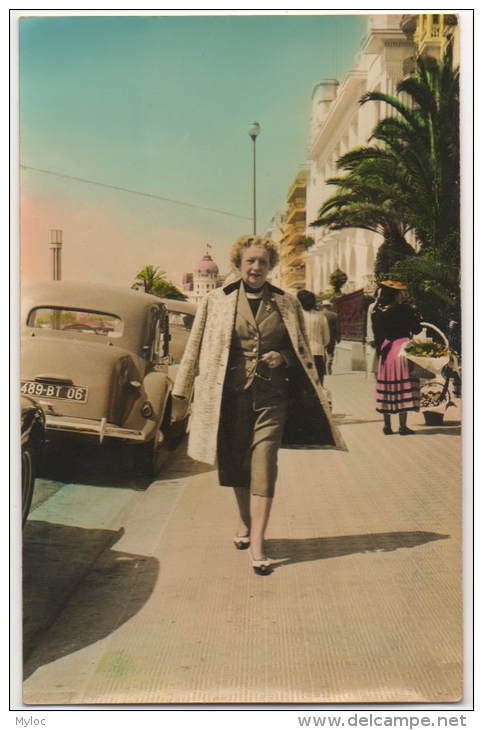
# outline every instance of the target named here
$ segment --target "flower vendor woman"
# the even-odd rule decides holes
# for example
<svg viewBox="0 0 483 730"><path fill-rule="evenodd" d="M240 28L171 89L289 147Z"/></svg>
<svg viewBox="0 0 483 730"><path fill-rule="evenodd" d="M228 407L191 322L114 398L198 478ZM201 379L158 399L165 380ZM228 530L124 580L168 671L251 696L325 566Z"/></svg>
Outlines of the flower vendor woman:
<svg viewBox="0 0 483 730"><path fill-rule="evenodd" d="M404 344L416 333L421 332L421 318L408 299L406 285L400 281L384 280L381 284L377 294L375 306L372 315L372 320L376 350L379 357L379 362L376 383L376 410L383 414L384 420L383 434L392 435L391 414L399 414L399 435L409 435L415 433L407 425L407 415L409 411L418 411L420 403L419 379L411 376L409 362L401 353Z"/></svg>

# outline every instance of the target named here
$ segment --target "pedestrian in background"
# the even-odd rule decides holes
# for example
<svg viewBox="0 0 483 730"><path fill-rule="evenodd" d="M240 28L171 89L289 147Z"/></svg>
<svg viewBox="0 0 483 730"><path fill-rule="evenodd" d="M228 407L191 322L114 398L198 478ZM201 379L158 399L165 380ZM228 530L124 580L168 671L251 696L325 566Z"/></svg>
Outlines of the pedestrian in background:
<svg viewBox="0 0 483 730"><path fill-rule="evenodd" d="M366 361L366 377L370 373L372 373L374 377L377 376L378 364L378 358L375 346L375 341L372 320L372 315L377 301L374 301L369 304L366 317L365 351Z"/></svg>
<svg viewBox="0 0 483 730"><path fill-rule="evenodd" d="M297 298L266 282L269 271L278 263L278 248L272 240L253 236L243 236L233 245L231 262L241 274L239 278L224 287L211 290L199 304L190 337L181 362L173 391L173 397L189 397L194 386L194 398L188 445L188 455L199 461L217 465L220 486L233 487L239 512L239 522L234 539L236 549L250 548L252 567L257 574L264 575L272 571L271 562L265 552L264 540L274 494L277 474L278 450L282 444L320 444L346 450L344 443L333 422L324 392L317 378L304 324L302 310Z"/></svg>
<svg viewBox="0 0 483 730"><path fill-rule="evenodd" d="M321 385L323 385L326 369L326 348L330 341L330 334L328 322L324 312L317 310L317 303L315 293L305 289L297 292L297 297L302 307L305 325L311 350Z"/></svg>
<svg viewBox="0 0 483 730"><path fill-rule="evenodd" d="M341 333L340 328L339 315L333 310L331 301L327 299L322 302L322 311L326 317L329 327L330 338L326 350L327 359L326 366L326 370L327 374L332 374L333 363L336 344L338 344L341 340Z"/></svg>
<svg viewBox="0 0 483 730"><path fill-rule="evenodd" d="M407 425L408 411L419 411L420 391L419 379L411 376L408 359L401 354L403 345L415 334L421 331L421 318L409 301L407 295L407 287L402 281L384 280L380 285L372 315L372 321L376 351L379 359L376 383L376 410L383 414L384 421L383 434L392 435L391 415L397 414L399 419L399 435L410 435L414 433Z"/></svg>

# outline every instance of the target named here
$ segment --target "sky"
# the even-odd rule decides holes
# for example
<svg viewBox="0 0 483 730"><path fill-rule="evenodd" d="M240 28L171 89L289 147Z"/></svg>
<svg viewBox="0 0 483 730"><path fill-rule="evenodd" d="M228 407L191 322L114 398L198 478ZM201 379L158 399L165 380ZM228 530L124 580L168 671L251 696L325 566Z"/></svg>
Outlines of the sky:
<svg viewBox="0 0 483 730"><path fill-rule="evenodd" d="M264 15L191 16L171 15L94 15L63 11L66 15L29 16L25 10L19 21L19 159L21 263L21 279L46 280L50 279L50 229L63 231L62 278L131 285L138 271L148 264L158 266L177 285L183 273L191 271L208 249L223 274L229 270L229 250L239 236L253 231L253 143L247 132L250 123L257 120L262 130L256 142L257 196L257 233L263 234L275 213L283 207L293 178L305 162L310 130L311 96L315 83L326 78L343 79L354 64L366 30L367 16L354 14Z"/></svg>

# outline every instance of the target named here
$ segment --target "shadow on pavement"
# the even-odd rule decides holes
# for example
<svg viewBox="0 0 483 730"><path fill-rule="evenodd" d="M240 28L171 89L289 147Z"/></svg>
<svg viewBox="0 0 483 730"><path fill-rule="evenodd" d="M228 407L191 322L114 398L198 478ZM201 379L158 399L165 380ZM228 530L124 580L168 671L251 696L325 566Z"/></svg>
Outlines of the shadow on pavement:
<svg viewBox="0 0 483 730"><path fill-rule="evenodd" d="M50 443L39 475L44 479L52 480L64 483L83 483L95 486L128 488L136 490L145 490L154 478L140 474L136 467L136 446L117 443L111 444L91 444L79 442L57 440ZM164 467L169 460L174 449L170 448L163 448L160 468Z"/></svg>
<svg viewBox="0 0 483 730"><path fill-rule="evenodd" d="M187 453L188 445L188 439L185 437L177 443L176 450L171 461L167 463L165 469L157 475L157 480L170 479L179 479L211 472L217 469L216 465L211 465L206 463L193 460Z"/></svg>
<svg viewBox="0 0 483 730"><path fill-rule="evenodd" d="M389 552L404 548L412 548L436 540L447 539L451 536L432 532L418 531L411 532L398 532L376 533L330 537L317 537L301 539L270 539L266 541L267 554L274 560L283 561L283 565L309 561L337 558L357 553L382 552Z"/></svg>
<svg viewBox="0 0 483 730"><path fill-rule="evenodd" d="M457 436L461 434L461 426L460 422L453 422L447 421L443 425L435 427L422 426L422 427L417 429L416 433L419 435L436 435L434 434Z"/></svg>
<svg viewBox="0 0 483 730"><path fill-rule="evenodd" d="M378 418L370 419L365 419L349 417L344 414L339 414L333 417L338 426L349 425L365 425L371 423L381 423L382 425L382 420Z"/></svg>
<svg viewBox="0 0 483 730"><path fill-rule="evenodd" d="M42 522L29 522L23 552L23 632L24 678L29 677L37 668L90 645L109 635L141 610L151 595L155 585L159 569L158 561L154 558L112 550L113 545L122 537L123 530L86 529ZM48 640L44 639L48 631Z"/></svg>

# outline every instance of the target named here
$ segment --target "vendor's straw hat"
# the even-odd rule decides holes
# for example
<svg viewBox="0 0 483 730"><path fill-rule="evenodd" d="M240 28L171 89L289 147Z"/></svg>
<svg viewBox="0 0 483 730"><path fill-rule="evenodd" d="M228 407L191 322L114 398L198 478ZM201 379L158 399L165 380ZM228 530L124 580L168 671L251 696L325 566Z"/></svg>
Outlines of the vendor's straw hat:
<svg viewBox="0 0 483 730"><path fill-rule="evenodd" d="M393 289L401 291L407 290L407 287L403 282L391 280L385 280L381 282L381 285L391 289Z"/></svg>

